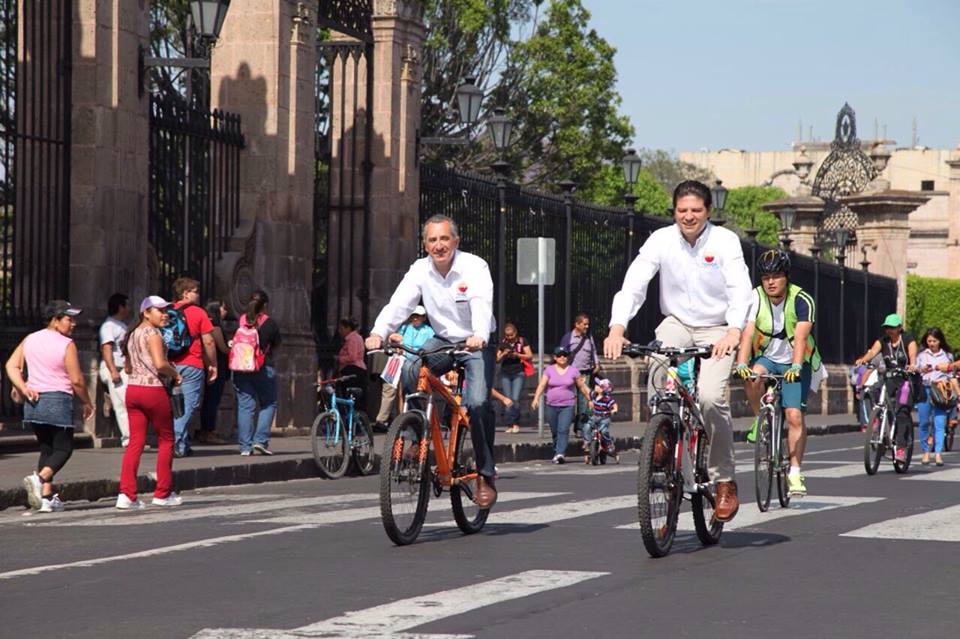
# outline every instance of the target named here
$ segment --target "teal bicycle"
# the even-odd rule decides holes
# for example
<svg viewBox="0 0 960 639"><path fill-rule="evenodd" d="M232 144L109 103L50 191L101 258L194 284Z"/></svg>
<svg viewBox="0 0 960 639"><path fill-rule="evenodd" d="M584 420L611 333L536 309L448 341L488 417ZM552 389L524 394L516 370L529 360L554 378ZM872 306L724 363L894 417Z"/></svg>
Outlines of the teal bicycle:
<svg viewBox="0 0 960 639"><path fill-rule="evenodd" d="M356 377L354 374L322 381L317 384L319 398L317 404L319 412L312 425L310 436L315 464L322 475L333 480L343 476L351 462L358 473L362 475L370 474L374 470L373 432L366 414L357 408L357 403L362 391L357 387L345 387L345 398L337 395L337 386Z"/></svg>

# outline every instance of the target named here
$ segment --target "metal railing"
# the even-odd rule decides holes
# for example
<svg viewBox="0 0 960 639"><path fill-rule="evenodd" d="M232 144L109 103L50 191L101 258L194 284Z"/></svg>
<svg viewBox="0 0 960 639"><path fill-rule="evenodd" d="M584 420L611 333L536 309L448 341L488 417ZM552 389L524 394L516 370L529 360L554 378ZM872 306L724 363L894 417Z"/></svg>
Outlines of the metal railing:
<svg viewBox="0 0 960 639"><path fill-rule="evenodd" d="M536 333L537 317L536 287L516 285L516 239L522 237L548 236L556 240L557 261L555 285L546 288L546 343L551 349L572 326L572 318L566 317L565 296L569 285L572 313L585 312L591 317L591 331L597 339L606 335L612 299L621 286L625 271L648 234L673 222L670 218L630 213L626 208L598 206L572 199L570 237L566 225L566 204L562 196L506 185L506 318L498 318L498 324L512 320L527 338ZM805 255L793 254L792 280L817 297L817 336L823 358L831 362L849 362L859 355L877 335L883 317L896 309L897 280L822 262ZM461 248L486 259L497 282L497 217L500 205L496 178L456 171L433 165L422 165L420 187L420 220L440 212L454 219L460 227ZM659 278L654 278L647 292L647 301L628 329L628 338L637 341L650 340L662 317L659 311ZM741 240L746 263L768 247ZM838 315L841 281L847 312L843 319ZM570 261L570 282L566 282L565 261Z"/></svg>
<svg viewBox="0 0 960 639"><path fill-rule="evenodd" d="M154 252L161 293L169 295L172 282L182 274L200 280L203 293L213 295L216 262L222 257L228 241L239 224L239 176L240 152L245 145L240 116L217 110L210 111L188 106L174 94L152 94L150 100L148 240Z"/></svg>

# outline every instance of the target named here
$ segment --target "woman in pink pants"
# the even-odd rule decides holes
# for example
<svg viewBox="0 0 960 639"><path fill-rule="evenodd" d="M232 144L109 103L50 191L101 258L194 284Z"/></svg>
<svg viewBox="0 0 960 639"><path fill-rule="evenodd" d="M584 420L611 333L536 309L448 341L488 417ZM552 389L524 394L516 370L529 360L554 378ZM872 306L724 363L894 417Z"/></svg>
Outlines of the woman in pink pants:
<svg viewBox="0 0 960 639"><path fill-rule="evenodd" d="M160 330L167 320L165 309L171 304L158 296L147 296L140 305L140 323L128 335L124 348L128 378L126 397L130 434L129 443L124 453L121 470L120 489L116 504L117 509L143 509L145 504L137 497L137 472L145 442L148 422L152 423L157 434L158 443L156 475L157 479L152 505L168 507L181 505L183 499L171 490L174 439L173 420L170 400L164 386L163 376L171 379L174 385L180 385L181 377L168 360Z"/></svg>

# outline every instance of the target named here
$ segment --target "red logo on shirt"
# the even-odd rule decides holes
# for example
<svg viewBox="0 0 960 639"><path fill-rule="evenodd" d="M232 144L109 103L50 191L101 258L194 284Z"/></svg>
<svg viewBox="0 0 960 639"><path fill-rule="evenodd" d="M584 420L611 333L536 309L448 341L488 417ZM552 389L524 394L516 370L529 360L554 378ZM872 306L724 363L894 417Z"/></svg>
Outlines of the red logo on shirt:
<svg viewBox="0 0 960 639"><path fill-rule="evenodd" d="M460 293L466 293L468 286L466 282L460 282L457 284L457 288Z"/></svg>
<svg viewBox="0 0 960 639"><path fill-rule="evenodd" d="M705 263L712 263L715 259L713 255L709 254L704 255L704 257Z"/></svg>

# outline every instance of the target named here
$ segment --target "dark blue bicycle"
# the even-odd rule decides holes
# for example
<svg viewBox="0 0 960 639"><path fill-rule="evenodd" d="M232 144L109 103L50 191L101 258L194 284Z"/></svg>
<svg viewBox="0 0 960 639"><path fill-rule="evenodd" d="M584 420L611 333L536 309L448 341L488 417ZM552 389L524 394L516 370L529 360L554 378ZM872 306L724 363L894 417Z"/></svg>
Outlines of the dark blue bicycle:
<svg viewBox="0 0 960 639"><path fill-rule="evenodd" d="M374 469L373 433L366 414L356 406L362 391L357 387L345 387L345 398L337 395L337 386L355 378L355 374L341 377L318 382L318 414L311 427L311 440L315 464L323 476L333 479L341 477L346 471L351 460L357 472L363 475L370 474Z"/></svg>

